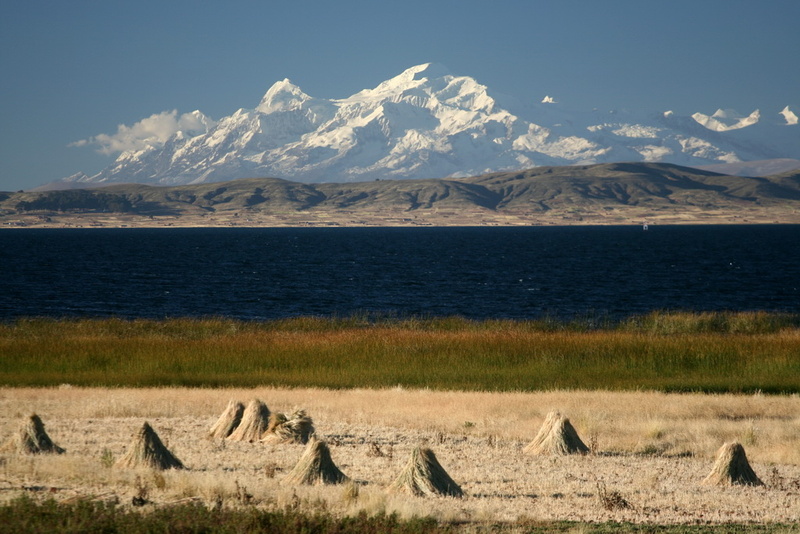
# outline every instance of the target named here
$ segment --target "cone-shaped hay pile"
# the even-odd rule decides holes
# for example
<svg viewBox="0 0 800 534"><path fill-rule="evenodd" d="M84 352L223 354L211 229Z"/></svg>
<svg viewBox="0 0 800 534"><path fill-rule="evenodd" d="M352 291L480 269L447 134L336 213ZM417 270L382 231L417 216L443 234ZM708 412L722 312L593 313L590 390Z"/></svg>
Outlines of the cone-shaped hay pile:
<svg viewBox="0 0 800 534"><path fill-rule="evenodd" d="M304 444L308 442L309 438L314 431L313 422L304 410L297 410L288 416L282 413L271 414L268 428L263 438L264 443L300 443Z"/></svg>
<svg viewBox="0 0 800 534"><path fill-rule="evenodd" d="M585 454L590 452L588 447L584 444L567 418L557 412L549 412L541 428L536 436L523 450L524 454L538 455L555 454L559 455L576 454Z"/></svg>
<svg viewBox="0 0 800 534"><path fill-rule="evenodd" d="M269 425L270 412L266 404L257 399L253 399L248 405L243 413L239 424L227 438L234 441L258 441Z"/></svg>
<svg viewBox="0 0 800 534"><path fill-rule="evenodd" d="M129 451L116 462L114 466L120 468L124 468L147 467L155 469L164 470L173 468L180 469L184 467L181 461L176 458L164 445L157 434L146 421L142 428L137 434Z"/></svg>
<svg viewBox="0 0 800 534"><path fill-rule="evenodd" d="M223 439L228 437L239 425L242 419L244 409L244 405L240 402L230 400L225 410L215 424L211 428L209 432L210 437Z"/></svg>
<svg viewBox="0 0 800 534"><path fill-rule="evenodd" d="M386 490L395 493L407 493L418 496L442 496L463 497L463 491L450 477L440 464L432 450L427 448L417 447L413 451L410 459L398 477Z"/></svg>
<svg viewBox="0 0 800 534"><path fill-rule="evenodd" d="M45 431L43 422L38 415L32 414L20 427L18 432L4 445L3 450L15 451L20 453L29 454L48 453L61 454L66 451L54 443Z"/></svg>
<svg viewBox="0 0 800 534"><path fill-rule="evenodd" d="M764 484L753 471L747 459L743 446L737 442L725 443L718 451L716 460L711 472L702 482L703 485L714 485L719 486L742 485L760 486Z"/></svg>
<svg viewBox="0 0 800 534"><path fill-rule="evenodd" d="M338 484L345 482L350 479L341 472L331 459L330 451L325 441L311 437L301 457L296 465L283 480L283 484L303 484L307 485Z"/></svg>

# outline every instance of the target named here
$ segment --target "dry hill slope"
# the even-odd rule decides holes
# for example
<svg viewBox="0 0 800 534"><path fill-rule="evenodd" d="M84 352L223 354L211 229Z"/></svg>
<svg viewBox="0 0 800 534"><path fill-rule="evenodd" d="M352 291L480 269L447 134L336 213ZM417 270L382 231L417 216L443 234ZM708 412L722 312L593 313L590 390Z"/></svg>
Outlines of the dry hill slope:
<svg viewBox="0 0 800 534"><path fill-rule="evenodd" d="M505 172L460 179L380 180L370 182L306 184L274 178L256 178L204 184L167 187L130 184L88 190L0 193L0 221L8 226L54 225L96 226L113 225L146 226L233 226L354 225L415 225L624 224L650 222L693 223L800 222L800 175L797 171L761 178L731 176L668 164L646 163L617 163L581 166L539 167L520 172Z"/></svg>

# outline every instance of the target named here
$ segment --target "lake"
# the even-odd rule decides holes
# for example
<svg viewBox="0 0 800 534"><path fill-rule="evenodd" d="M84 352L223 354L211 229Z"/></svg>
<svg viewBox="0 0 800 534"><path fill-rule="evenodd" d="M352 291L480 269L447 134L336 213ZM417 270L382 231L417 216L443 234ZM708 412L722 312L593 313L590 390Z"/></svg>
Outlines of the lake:
<svg viewBox="0 0 800 534"><path fill-rule="evenodd" d="M151 318L222 316L252 321L297 316L344 316L364 313L379 316L462 316L470 318L539 318L624 317L656 310L707 311L761 310L800 313L800 225L687 226L652 226L646 231L638 227L301 228L107 229L0 230L0 320L30 316Z"/></svg>

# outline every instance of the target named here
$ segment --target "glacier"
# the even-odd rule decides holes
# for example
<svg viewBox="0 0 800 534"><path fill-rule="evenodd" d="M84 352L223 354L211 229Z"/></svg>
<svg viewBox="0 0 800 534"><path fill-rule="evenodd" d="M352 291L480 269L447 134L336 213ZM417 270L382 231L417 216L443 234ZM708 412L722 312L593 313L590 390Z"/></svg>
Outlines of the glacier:
<svg viewBox="0 0 800 534"><path fill-rule="evenodd" d="M509 96L497 94L470 77L453 75L441 64L427 63L409 68L393 78L341 100L310 97L288 79L273 83L255 108L243 108L216 121L198 111L178 116L174 110L168 116L179 129L161 137L152 135L142 142L129 141L113 163L95 175L77 173L61 181L87 184L140 183L168 185L191 184L255 177L276 177L309 183L459 177L549 165L579 165L628 161L661 162L695 166L779 158L800 159L800 128L796 113L788 106L770 115L757 110L745 115L726 109L683 117L671 112L639 114L621 110L573 110L563 106L550 94L537 102L523 102ZM102 135L76 143L76 147L105 141L110 146L114 136ZM118 134L135 135L137 129L120 126Z"/></svg>

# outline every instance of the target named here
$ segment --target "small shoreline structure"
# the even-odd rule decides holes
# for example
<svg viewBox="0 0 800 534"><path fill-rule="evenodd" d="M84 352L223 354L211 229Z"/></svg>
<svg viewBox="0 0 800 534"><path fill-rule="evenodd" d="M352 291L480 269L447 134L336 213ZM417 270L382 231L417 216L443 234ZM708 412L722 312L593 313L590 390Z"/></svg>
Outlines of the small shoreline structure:
<svg viewBox="0 0 800 534"><path fill-rule="evenodd" d="M242 413L240 422L236 428L225 438L232 441L243 441L254 442L259 441L268 427L270 418L270 411L266 404L258 399L252 399Z"/></svg>
<svg viewBox="0 0 800 534"><path fill-rule="evenodd" d="M332 460L329 447L325 441L312 436L298 462L283 480L281 484L319 485L341 484L351 480L336 465Z"/></svg>
<svg viewBox="0 0 800 534"><path fill-rule="evenodd" d="M314 431L313 421L304 410L299 409L288 415L281 413L274 413L270 415L268 427L260 440L265 443L294 443L305 444L309 442L309 438L313 435Z"/></svg>
<svg viewBox="0 0 800 534"><path fill-rule="evenodd" d="M149 424L145 422L140 430L136 435L129 451L114 464L114 468L126 468L147 467L159 470L176 469L184 469L183 463L168 450L159 437Z"/></svg>
<svg viewBox="0 0 800 534"><path fill-rule="evenodd" d="M0 450L5 451L11 451L24 454L62 454L66 452L65 448L60 447L54 443L45 430L44 424L39 416L34 413L29 416L22 424L17 432Z"/></svg>
<svg viewBox="0 0 800 534"><path fill-rule="evenodd" d="M734 486L738 485L755 486L763 486L764 484L752 469L749 463L743 446L739 443L735 441L723 444L718 450L715 463L711 471L701 483L702 485L717 486Z"/></svg>
<svg viewBox="0 0 800 534"><path fill-rule="evenodd" d="M448 496L458 498L463 498L464 494L460 486L451 478L438 461L434 453L430 448L418 447L413 450L409 460L397 478L386 490L390 493L404 493L419 496Z"/></svg>
<svg viewBox="0 0 800 534"><path fill-rule="evenodd" d="M209 438L225 439L236 441L258 442L271 444L292 443L307 444L315 431L312 418L302 409L297 409L289 415L277 412L271 412L266 404L258 399L251 400L246 408L241 402L231 399L223 412L209 430Z"/></svg>
<svg viewBox="0 0 800 534"><path fill-rule="evenodd" d="M575 429L567 418L557 411L553 411L548 414L539 431L532 441L522 450L525 455L555 455L588 454L590 450L581 439Z"/></svg>
<svg viewBox="0 0 800 534"><path fill-rule="evenodd" d="M242 403L231 399L226 408L214 425L209 429L209 437L224 439L230 436L236 428L240 425L243 415L245 407Z"/></svg>

